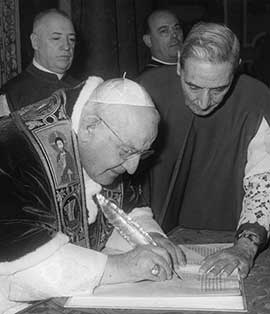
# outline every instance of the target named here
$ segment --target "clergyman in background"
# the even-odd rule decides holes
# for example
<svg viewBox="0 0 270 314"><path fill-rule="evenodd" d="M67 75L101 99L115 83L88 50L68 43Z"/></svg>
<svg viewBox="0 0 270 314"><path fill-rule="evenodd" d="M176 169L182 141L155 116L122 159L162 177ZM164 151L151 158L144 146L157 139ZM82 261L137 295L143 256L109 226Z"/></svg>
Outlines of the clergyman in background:
<svg viewBox="0 0 270 314"><path fill-rule="evenodd" d="M161 9L153 11L145 20L144 25L144 31L143 40L145 44L149 48L151 55L151 59L149 63L145 66L144 70L150 69L156 67L164 65L176 65L179 52L182 46L183 40L183 30L180 21L176 15L172 12L168 10L163 10Z"/></svg>
<svg viewBox="0 0 270 314"><path fill-rule="evenodd" d="M34 55L32 63L21 73L14 78L10 80L1 88L0 105L0 115L4 115L40 100L50 96L56 89L71 87L77 85L78 81L68 74L67 72L72 64L76 40L76 36L72 21L67 14L56 9L50 9L41 12L34 18L32 35L30 37Z"/></svg>

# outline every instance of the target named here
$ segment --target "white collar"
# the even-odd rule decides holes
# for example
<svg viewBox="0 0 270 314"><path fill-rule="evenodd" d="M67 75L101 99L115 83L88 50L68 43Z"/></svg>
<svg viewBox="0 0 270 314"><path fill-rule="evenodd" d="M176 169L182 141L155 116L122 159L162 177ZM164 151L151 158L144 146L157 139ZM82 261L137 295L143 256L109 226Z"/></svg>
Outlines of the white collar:
<svg viewBox="0 0 270 314"><path fill-rule="evenodd" d="M166 62L159 59L153 56L152 55L151 59L158 62L163 64L166 65L177 65L177 62Z"/></svg>
<svg viewBox="0 0 270 314"><path fill-rule="evenodd" d="M84 168L83 171L84 184L86 201L86 206L88 213L88 222L89 224L93 223L96 219L97 213L98 210L96 205L92 198L95 194L100 193L101 189L102 189L101 185L97 183L89 177Z"/></svg>
<svg viewBox="0 0 270 314"><path fill-rule="evenodd" d="M57 75L57 76L59 80L63 78L62 77L64 76L64 74L60 74L49 70L44 67L38 63L34 58L33 60L33 65L40 70L45 72Z"/></svg>

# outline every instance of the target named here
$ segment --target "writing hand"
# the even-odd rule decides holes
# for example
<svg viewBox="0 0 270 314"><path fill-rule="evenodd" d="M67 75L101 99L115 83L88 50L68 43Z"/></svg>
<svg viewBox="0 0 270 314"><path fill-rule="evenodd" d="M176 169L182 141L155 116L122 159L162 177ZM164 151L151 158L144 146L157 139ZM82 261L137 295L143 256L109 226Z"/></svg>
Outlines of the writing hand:
<svg viewBox="0 0 270 314"><path fill-rule="evenodd" d="M142 245L135 248L127 253L115 255L109 255L103 276L101 280L101 284L117 283L124 282L134 282L142 280L163 281L172 278L171 266L171 259L167 251L163 248L157 247L150 245Z"/></svg>
<svg viewBox="0 0 270 314"><path fill-rule="evenodd" d="M152 232L149 233L153 239L158 245L160 247L166 249L172 260L173 265L179 265L183 266L186 265L186 257L184 253L180 247L176 245L169 239L165 237L158 233Z"/></svg>

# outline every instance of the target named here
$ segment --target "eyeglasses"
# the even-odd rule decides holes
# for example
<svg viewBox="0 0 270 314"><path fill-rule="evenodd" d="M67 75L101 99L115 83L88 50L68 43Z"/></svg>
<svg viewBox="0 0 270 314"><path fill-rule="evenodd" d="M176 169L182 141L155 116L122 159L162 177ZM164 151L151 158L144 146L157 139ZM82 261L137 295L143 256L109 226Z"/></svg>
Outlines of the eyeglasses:
<svg viewBox="0 0 270 314"><path fill-rule="evenodd" d="M137 156L138 155L140 155L140 159L145 159L147 158L154 153L154 150L151 149L147 150L138 150L125 143L115 131L111 128L107 122L100 117L98 117L111 132L118 140L121 144L122 145L121 150L119 153L121 159L125 161L128 160L129 160Z"/></svg>

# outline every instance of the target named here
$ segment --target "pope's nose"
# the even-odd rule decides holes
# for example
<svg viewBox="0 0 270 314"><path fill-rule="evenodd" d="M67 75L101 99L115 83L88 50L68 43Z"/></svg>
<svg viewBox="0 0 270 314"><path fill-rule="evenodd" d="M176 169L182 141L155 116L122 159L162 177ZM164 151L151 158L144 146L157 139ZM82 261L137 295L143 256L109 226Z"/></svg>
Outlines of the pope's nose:
<svg viewBox="0 0 270 314"><path fill-rule="evenodd" d="M138 166L140 159L140 155L138 154L136 155L135 155L125 161L122 165L126 170L129 174L134 174Z"/></svg>

